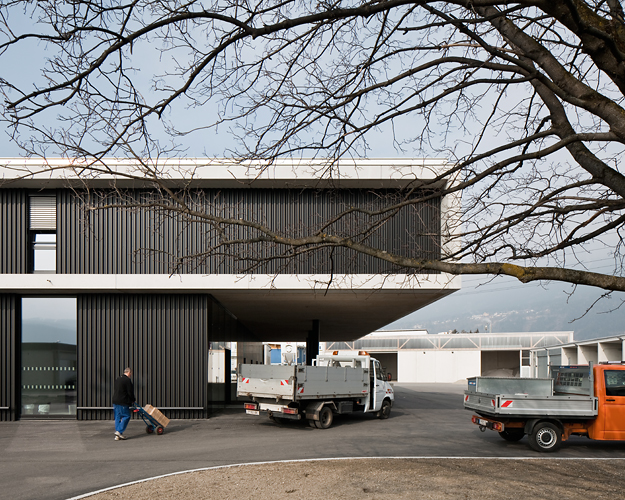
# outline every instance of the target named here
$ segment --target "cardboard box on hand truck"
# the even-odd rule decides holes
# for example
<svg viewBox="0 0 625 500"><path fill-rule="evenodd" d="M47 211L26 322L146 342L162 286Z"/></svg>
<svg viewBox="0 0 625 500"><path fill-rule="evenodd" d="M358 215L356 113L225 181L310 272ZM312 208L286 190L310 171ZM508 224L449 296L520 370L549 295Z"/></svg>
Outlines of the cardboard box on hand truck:
<svg viewBox="0 0 625 500"><path fill-rule="evenodd" d="M149 404L144 407L144 410L164 428L167 426L170 420L160 411L156 408Z"/></svg>

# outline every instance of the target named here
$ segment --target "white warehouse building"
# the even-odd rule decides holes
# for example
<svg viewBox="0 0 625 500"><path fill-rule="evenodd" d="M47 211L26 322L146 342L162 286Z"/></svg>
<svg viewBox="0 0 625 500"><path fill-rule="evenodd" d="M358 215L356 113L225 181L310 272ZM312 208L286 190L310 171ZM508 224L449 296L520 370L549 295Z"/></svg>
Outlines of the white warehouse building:
<svg viewBox="0 0 625 500"><path fill-rule="evenodd" d="M532 362L531 353L540 348L560 349L565 345L571 345L573 338L573 331L557 332L482 333L437 334L429 334L424 330L388 330L374 332L352 342L327 342L320 347L327 352L338 350L365 350L380 361L391 380L403 383L455 383L474 376L533 376L531 368Z"/></svg>

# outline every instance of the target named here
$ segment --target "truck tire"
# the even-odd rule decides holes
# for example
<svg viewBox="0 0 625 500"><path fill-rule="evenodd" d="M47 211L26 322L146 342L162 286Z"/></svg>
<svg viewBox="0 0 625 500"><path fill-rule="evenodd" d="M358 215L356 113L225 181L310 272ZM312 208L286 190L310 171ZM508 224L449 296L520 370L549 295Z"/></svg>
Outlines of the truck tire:
<svg viewBox="0 0 625 500"><path fill-rule="evenodd" d="M318 428L325 429L329 428L332 424L333 420L333 413L330 407L324 406L319 413L319 420L314 422Z"/></svg>
<svg viewBox="0 0 625 500"><path fill-rule="evenodd" d="M500 436L507 441L514 442L521 440L524 436L524 430L521 428L517 429L516 427L511 429L507 429L498 433Z"/></svg>
<svg viewBox="0 0 625 500"><path fill-rule="evenodd" d="M539 422L534 427L529 435L529 441L530 447L536 451L543 452L555 452L560 448L562 441L562 434L558 426L550 422Z"/></svg>
<svg viewBox="0 0 625 500"><path fill-rule="evenodd" d="M389 400L384 400L382 404L381 408L377 414L378 418L382 419L386 419L389 418L391 411L391 404Z"/></svg>

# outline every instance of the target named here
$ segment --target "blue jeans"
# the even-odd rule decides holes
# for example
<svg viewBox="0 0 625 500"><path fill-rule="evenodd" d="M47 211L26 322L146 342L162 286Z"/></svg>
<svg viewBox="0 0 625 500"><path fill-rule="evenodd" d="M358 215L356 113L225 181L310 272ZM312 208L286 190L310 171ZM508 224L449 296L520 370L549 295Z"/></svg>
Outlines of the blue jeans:
<svg viewBox="0 0 625 500"><path fill-rule="evenodd" d="M126 428L131 417L130 408L127 406L113 404L115 425L115 430L118 432L123 434Z"/></svg>

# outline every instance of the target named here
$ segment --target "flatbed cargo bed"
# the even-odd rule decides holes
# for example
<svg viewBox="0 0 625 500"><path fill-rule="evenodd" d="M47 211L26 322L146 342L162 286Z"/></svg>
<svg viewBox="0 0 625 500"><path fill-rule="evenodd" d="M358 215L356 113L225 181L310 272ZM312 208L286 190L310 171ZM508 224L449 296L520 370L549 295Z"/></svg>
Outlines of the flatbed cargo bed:
<svg viewBox="0 0 625 500"><path fill-rule="evenodd" d="M464 407L483 416L513 418L550 417L576 419L581 418L595 418L598 413L598 398L594 396L592 389L592 370L587 367L570 366L565 367L553 367L551 378L475 377L468 379L468 389L464 394Z"/></svg>
<svg viewBox="0 0 625 500"><path fill-rule="evenodd" d="M598 398L582 395L562 395L540 396L517 394L493 394L465 391L464 407L481 415L512 418L519 417L540 417L549 416L567 418L592 418L597 416L598 408Z"/></svg>
<svg viewBox="0 0 625 500"><path fill-rule="evenodd" d="M311 399L338 398L350 398L361 397L369 393L369 367L330 366L280 365L250 365L244 364L239 366L237 393L239 397L252 396L258 398L271 398L282 401L293 401Z"/></svg>

